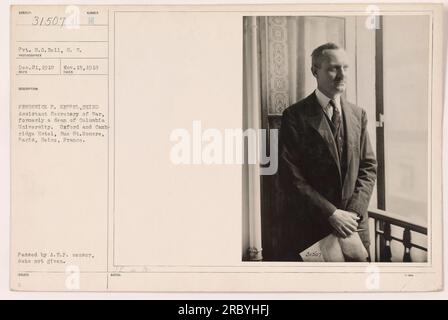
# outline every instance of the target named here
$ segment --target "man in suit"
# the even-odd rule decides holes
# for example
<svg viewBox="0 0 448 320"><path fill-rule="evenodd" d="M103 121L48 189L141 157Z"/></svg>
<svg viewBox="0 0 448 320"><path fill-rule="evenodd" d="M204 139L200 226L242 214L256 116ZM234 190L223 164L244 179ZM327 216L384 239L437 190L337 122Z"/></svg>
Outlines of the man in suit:
<svg viewBox="0 0 448 320"><path fill-rule="evenodd" d="M313 50L311 71L317 81L317 89L307 97L289 107L283 112L280 132L279 151L279 175L285 198L281 230L282 234L280 260L291 261L300 261L299 253L321 239L332 233L342 238L349 238L357 232L367 250L369 246L369 237L367 209L375 182L377 162L369 140L366 111L346 101L343 96L346 87L348 63L345 51L333 43L326 43Z"/></svg>

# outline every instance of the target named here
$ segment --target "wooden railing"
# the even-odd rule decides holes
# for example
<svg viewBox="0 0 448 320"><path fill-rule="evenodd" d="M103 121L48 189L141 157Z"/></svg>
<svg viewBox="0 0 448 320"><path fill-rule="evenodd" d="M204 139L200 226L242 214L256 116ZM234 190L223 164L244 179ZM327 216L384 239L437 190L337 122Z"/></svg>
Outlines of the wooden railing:
<svg viewBox="0 0 448 320"><path fill-rule="evenodd" d="M412 241L412 232L421 233L419 234L427 235L427 228L420 225L405 221L399 216L392 213L377 209L369 209L369 218L374 220L375 250L375 262L392 262L392 257L391 242L394 241L400 242L404 247L404 255L398 259L404 262L412 262L411 255L411 249L416 248L427 252L427 248L423 246L419 245ZM403 228L402 238L399 238L392 235L391 226L395 226Z"/></svg>

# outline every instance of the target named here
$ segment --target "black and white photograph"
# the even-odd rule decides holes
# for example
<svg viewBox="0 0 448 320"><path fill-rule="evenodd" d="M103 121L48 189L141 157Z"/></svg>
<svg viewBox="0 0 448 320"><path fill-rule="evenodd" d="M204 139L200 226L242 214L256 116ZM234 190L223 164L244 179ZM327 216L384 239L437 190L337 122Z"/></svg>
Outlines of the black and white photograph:
<svg viewBox="0 0 448 320"><path fill-rule="evenodd" d="M9 204L7 252L7 289L17 295L68 292L102 293L207 294L272 294L272 298L290 294L343 296L400 292L409 296L427 292L436 294L446 288L445 235L448 225L444 219L443 180L448 178L447 164L445 99L446 49L443 22L448 14L441 3L267 3L158 5L117 3L113 5L75 4L40 5L24 4L11 5L5 15L9 48L5 51L8 105L9 195L4 202ZM190 303L176 306L178 316L244 315L265 317L277 313L266 304L234 304L235 308L197 309Z"/></svg>
<svg viewBox="0 0 448 320"><path fill-rule="evenodd" d="M387 262L426 263L430 258L428 238L430 179L428 172L430 163L431 59L432 42L430 17L423 15L382 15L377 12L373 15L357 16L245 16L243 22L244 34L243 47L244 127L277 132L262 141L262 153L269 155L270 161L259 166L271 166L275 160L275 172L268 172L249 164L244 170L243 189L247 200L243 217L243 261L334 262Z"/></svg>

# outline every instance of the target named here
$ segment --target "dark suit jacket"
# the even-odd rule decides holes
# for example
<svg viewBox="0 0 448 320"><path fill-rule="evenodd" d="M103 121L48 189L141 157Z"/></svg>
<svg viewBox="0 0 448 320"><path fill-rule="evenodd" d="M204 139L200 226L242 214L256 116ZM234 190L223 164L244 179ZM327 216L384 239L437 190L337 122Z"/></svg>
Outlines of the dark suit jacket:
<svg viewBox="0 0 448 320"><path fill-rule="evenodd" d="M342 177L336 144L329 124L314 92L308 97L289 107L283 113L280 132L279 149L279 175L285 199L280 229L282 234L280 260L297 260L298 253L334 231L327 220L337 208L356 213L362 218L358 228L366 230L359 233L365 247L369 245L368 219L367 210L373 187L375 183L377 162L368 137L366 111L346 101L341 97L341 104L345 127L346 153L347 168L345 177Z"/></svg>

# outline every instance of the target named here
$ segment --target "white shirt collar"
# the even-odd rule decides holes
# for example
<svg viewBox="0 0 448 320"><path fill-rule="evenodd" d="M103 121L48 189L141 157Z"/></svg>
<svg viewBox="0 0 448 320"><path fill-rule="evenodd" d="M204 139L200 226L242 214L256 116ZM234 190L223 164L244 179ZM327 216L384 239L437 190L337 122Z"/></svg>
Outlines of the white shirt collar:
<svg viewBox="0 0 448 320"><path fill-rule="evenodd" d="M330 100L332 100L329 98L324 94L317 88L316 87L315 93L318 101L321 106L325 112ZM334 99L337 108L339 112L341 112L340 95L339 95Z"/></svg>

